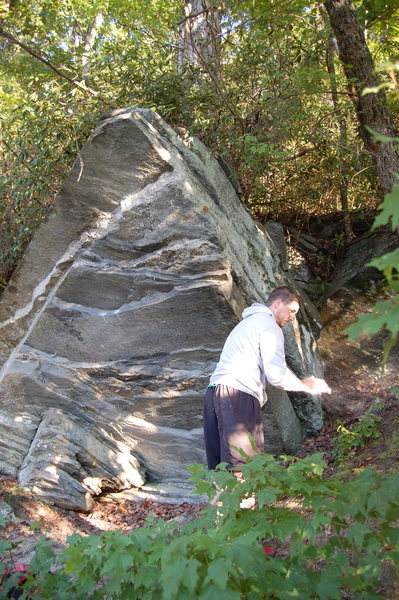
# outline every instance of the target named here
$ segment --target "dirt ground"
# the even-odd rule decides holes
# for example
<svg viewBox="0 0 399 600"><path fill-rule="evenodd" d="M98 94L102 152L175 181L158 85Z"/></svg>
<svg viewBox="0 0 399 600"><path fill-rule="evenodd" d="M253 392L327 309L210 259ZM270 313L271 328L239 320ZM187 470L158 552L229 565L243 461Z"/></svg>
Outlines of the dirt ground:
<svg viewBox="0 0 399 600"><path fill-rule="evenodd" d="M362 314L371 310L375 302L374 294L359 296L358 292L342 291L326 302L320 313L323 326L318 345L325 367L325 378L332 389L332 396L323 396L322 400L326 423L317 438L307 439L297 456L305 456L314 452L324 452L327 461L331 461L332 440L337 434L337 425L342 422L347 428L355 424L360 416L375 403L381 404L383 408L380 413L381 421L378 427L381 436L358 452L354 460L360 464L366 460L380 471L397 470L399 465L399 442L397 433L399 422L399 344L392 350L384 371L381 370L383 351L382 347L387 338L384 334L380 334L371 339L349 340L342 331Z"/></svg>
<svg viewBox="0 0 399 600"><path fill-rule="evenodd" d="M166 520L176 519L183 522L196 518L202 506L185 503L176 505L145 500L142 503L123 500L116 502L96 502L93 510L89 513L81 513L49 506L36 500L19 488L15 480L1 480L0 500L6 501L13 507L16 518L15 522L10 522L5 529L5 538L13 541L17 546L10 555L2 557L4 561L11 567L19 563L30 564L38 540L43 534L52 541L55 549L63 549L68 537L75 533L83 535L99 534L105 531L119 530L126 533L135 528L142 526L149 515Z"/></svg>
<svg viewBox="0 0 399 600"><path fill-rule="evenodd" d="M327 414L327 422L318 436L305 442L298 455L305 456L315 452L325 452L326 461L331 462L332 437L336 435L337 419L344 419L346 424L353 423L378 397L383 406L379 428L381 436L365 449L359 451L355 459L359 465L372 464L374 468L383 471L398 469L399 444L397 430L399 422L399 379L398 375L399 347L392 352L385 374L381 376L381 337L371 341L349 342L341 330L355 319L360 311L369 310L372 305L371 298L355 304L358 299L347 294L343 294L328 302L321 312L321 318L324 325L319 342L319 348L326 366L325 376L333 391L331 397L326 397L324 407ZM194 519L202 507L188 504L175 505L157 503L146 500L140 503L123 500L116 502L96 502L94 510L88 514L54 508L37 501L26 492L20 489L15 480L1 480L0 485L0 499L13 506L16 520L8 523L4 535L17 544L12 554L4 557L9 564L29 563L38 539L43 534L53 541L56 548L63 548L68 537L75 532L85 535L96 534L108 530L120 530L125 532L142 525L149 514L168 520L178 518L181 522ZM34 528L29 527L32 521L36 522Z"/></svg>

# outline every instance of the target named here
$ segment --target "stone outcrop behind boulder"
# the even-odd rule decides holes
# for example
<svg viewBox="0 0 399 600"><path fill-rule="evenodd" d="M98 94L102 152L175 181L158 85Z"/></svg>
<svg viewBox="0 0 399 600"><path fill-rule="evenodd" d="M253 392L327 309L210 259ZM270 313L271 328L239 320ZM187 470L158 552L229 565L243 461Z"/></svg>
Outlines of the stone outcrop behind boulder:
<svg viewBox="0 0 399 600"><path fill-rule="evenodd" d="M0 420L4 425L0 448L0 468L3 473L15 475L44 499L64 506L89 508L92 494L141 485L144 480L187 478L186 464L205 461L202 432L201 397L230 329L238 322L243 308L254 301L264 301L273 286L293 283L280 267L279 255L268 234L253 221L218 163L198 140L183 141L151 110L125 109L104 117L81 151L59 193L49 219L39 229L0 302L0 354L3 365L0 378ZM289 418L280 410L266 412L267 451L295 451L304 434L315 432L323 425L319 400L296 393L290 399L282 392L289 408ZM306 299L297 324L286 331L288 361L298 374L321 374L313 334L318 317Z"/></svg>
<svg viewBox="0 0 399 600"><path fill-rule="evenodd" d="M323 295L323 299L331 297L342 289L357 289L367 291L374 284L383 278L382 273L375 267L369 266L370 261L395 250L399 245L399 236L397 232L390 232L374 233L352 244L348 249L340 265L335 278L327 285Z"/></svg>

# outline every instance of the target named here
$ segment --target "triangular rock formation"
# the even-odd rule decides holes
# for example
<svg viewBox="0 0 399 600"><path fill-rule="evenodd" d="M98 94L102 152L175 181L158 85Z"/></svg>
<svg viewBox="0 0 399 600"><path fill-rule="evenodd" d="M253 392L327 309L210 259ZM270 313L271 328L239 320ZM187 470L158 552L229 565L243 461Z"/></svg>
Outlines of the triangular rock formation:
<svg viewBox="0 0 399 600"><path fill-rule="evenodd" d="M56 200L52 215L39 229L0 302L0 349L3 365L0 382L0 420L3 432L0 442L0 469L4 474L19 475L21 482L51 503L89 510L92 494L142 484L145 479L186 479L185 463L205 461L202 437L201 397L227 335L240 317L242 309L253 301L264 301L273 286L292 282L280 266L279 254L267 233L257 225L245 209L220 165L198 140L182 140L159 116L149 110L125 109L104 117L81 151ZM319 401L299 394L291 396L295 411L286 393L271 390L266 438L269 451L296 451L305 433L317 431L323 425ZM320 373L312 330L318 324L315 310L306 302L295 328L287 331L287 357L297 374Z"/></svg>

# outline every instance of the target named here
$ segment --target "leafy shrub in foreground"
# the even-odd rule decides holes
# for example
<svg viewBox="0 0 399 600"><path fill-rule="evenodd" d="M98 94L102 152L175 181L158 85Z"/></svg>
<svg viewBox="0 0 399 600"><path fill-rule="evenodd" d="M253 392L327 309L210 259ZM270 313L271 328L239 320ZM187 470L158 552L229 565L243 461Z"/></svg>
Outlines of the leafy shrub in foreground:
<svg viewBox="0 0 399 600"><path fill-rule="evenodd" d="M284 464L268 455L258 456L242 468L246 481L240 482L222 467L215 471L207 472L202 465L192 465L191 470L198 492L213 498L217 491L223 490L216 504L206 506L196 521L180 526L176 523L149 520L145 526L125 535L118 532L105 532L98 536L72 536L66 549L56 556L48 540L41 543L29 568L32 574L24 585L24 590L35 590L34 597L41 599L75 600L79 598L141 600L185 600L196 598L203 600L244 600L338 599L349 591L357 600L381 598L374 590L378 588L384 562L397 564L399 555L399 530L396 522L399 505L399 474L383 476L367 468L345 484L337 478L323 479L324 462L320 454L304 459L284 458ZM240 509L240 498L256 493L258 504L257 510ZM278 550L274 557L266 556L260 544L275 545Z"/></svg>

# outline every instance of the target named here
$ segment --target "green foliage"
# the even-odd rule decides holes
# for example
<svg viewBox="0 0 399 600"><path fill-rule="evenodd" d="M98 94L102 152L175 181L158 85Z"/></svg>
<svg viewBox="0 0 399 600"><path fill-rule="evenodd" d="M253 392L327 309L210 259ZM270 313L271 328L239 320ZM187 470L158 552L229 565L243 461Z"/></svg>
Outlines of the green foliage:
<svg viewBox="0 0 399 600"><path fill-rule="evenodd" d="M105 532L97 536L72 535L65 550L56 556L45 539L40 543L29 569L33 573L23 588L36 590L40 580L40 589L35 596L43 600L58 598L68 600L86 597L96 599L118 600L151 599L155 600L218 599L256 600L260 599L287 600L298 597L321 600L340 599L344 589L357 598L373 599L381 597L376 593L384 564L391 562L397 564L399 553L399 530L396 522L399 505L399 474L383 476L367 469L345 483L335 478L325 479L323 475L325 463L319 454L303 459L283 457L284 462L267 455L258 456L242 468L245 481L240 482L222 467L215 471L207 472L202 465L192 465L191 470L198 492L213 498L217 491L223 490L217 503L205 506L197 520L180 526L175 522L149 520L145 526L126 535L115 532ZM256 510L240 509L240 498L256 494L258 505ZM278 549L275 557L264 555L260 544L273 545Z"/></svg>
<svg viewBox="0 0 399 600"><path fill-rule="evenodd" d="M370 262L369 266L374 266L382 272L386 279L387 283L386 289L390 296L388 300L377 302L371 314L362 314L357 321L344 330L350 339L361 337L369 337L385 329L389 336L383 347L382 371L385 367L390 352L397 342L399 333L399 248ZM373 229L383 226L399 231L399 184L394 184L391 192L385 196L384 200L379 209L379 214L374 221ZM383 143L398 142L397 138L388 138L372 131L374 137ZM399 71L399 65L385 65L383 70L393 73L395 69ZM363 93L373 93L372 89L366 89ZM397 83L392 89L397 91Z"/></svg>
<svg viewBox="0 0 399 600"><path fill-rule="evenodd" d="M5 285L37 227L46 217L52 201L79 150L101 114L106 109L134 104L163 107L167 117L173 113L171 106L178 106L179 88L170 69L170 29L179 12L179 6L168 0L148 2L88 2L81 0L74 2L37 0L29 3L10 3L10 10L2 16L2 28L25 46L24 48L0 36L0 151L2 162L0 189L0 233L2 241L0 252L0 288ZM102 11L104 19L91 51L85 52L86 32L97 14Z"/></svg>
<svg viewBox="0 0 399 600"><path fill-rule="evenodd" d="M373 227L374 229L382 225L390 224L393 231L399 227L399 211L398 207L399 193L399 183L393 186L392 192L386 195L383 202L379 208L380 214L376 218Z"/></svg>
<svg viewBox="0 0 399 600"><path fill-rule="evenodd" d="M399 250L397 249L369 262L369 265L377 268L383 273L387 281L386 289L391 297L387 300L377 302L371 313L361 315L357 321L344 330L350 339L355 339L359 337L370 337L382 330L386 330L389 336L383 347L383 354L382 369L384 369L391 350L397 342L399 331ZM386 224L391 225L393 229L397 228L399 223L399 185L395 184L391 193L387 195L380 208L380 215L375 219L374 227Z"/></svg>
<svg viewBox="0 0 399 600"><path fill-rule="evenodd" d="M338 435L333 442L333 456L338 465L342 465L353 458L357 450L364 447L370 439L378 439L380 435L377 425L382 420L378 413L381 411L382 405L378 401L368 408L360 417L355 425L350 429L346 428L341 422L337 428Z"/></svg>
<svg viewBox="0 0 399 600"><path fill-rule="evenodd" d="M399 288L396 281L391 287L392 291L392 295L390 300L377 302L373 309L373 312L361 315L357 321L349 326L344 331L350 339L355 339L362 336L370 337L382 330L387 330L390 334L388 340L383 346L383 355L382 368L384 369L391 350L394 346L398 338L399 326Z"/></svg>
<svg viewBox="0 0 399 600"><path fill-rule="evenodd" d="M309 215L340 210L341 167L344 163L349 183L349 210L355 209L359 200L363 206L375 207L378 203L374 170L369 156L362 152L355 118L338 59L336 78L339 101L338 111L332 110L330 77L325 66L328 33L316 3L294 0L249 2L245 0L229 3L223 12L220 42L220 77L210 77L208 63L177 69L182 3L171 0L53 1L35 0L31 2L11 2L9 10L3 9L1 27L14 37L14 41L0 35L0 147L3 163L0 197L0 223L2 238L0 262L0 284L5 284L36 228L47 215L52 200L80 147L104 109L136 105L154 108L173 125L182 125L201 138L210 148L223 155L239 179L245 201L255 215L270 219L305 221ZM398 52L399 41L393 27L398 11L394 5L371 0L356 7L371 31L368 41L381 61L387 61ZM103 19L90 51L85 48L86 33L100 12ZM340 120L346 119L347 139L343 145L339 136ZM198 69L202 78L198 85Z"/></svg>

